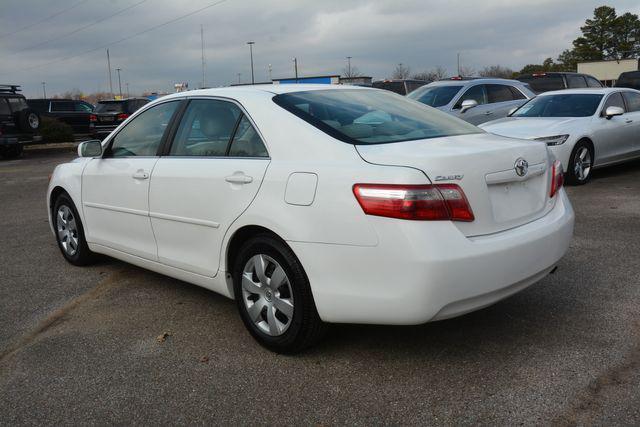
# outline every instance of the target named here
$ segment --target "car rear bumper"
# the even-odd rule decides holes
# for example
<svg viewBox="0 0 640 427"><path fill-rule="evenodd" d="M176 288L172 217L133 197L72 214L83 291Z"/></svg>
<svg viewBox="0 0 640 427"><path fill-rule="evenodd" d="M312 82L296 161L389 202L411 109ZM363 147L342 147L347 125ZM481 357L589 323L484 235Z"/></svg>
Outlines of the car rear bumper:
<svg viewBox="0 0 640 427"><path fill-rule="evenodd" d="M568 249L573 234L574 214L566 194L562 189L553 209L540 219L513 229L477 238L468 238L461 234L451 222L406 221L375 217L369 217L378 233L379 245L372 247L293 242L288 242L301 261L309 278L318 312L324 321L381 324L417 324L461 315L487 306L524 289L542 278L552 270Z"/></svg>

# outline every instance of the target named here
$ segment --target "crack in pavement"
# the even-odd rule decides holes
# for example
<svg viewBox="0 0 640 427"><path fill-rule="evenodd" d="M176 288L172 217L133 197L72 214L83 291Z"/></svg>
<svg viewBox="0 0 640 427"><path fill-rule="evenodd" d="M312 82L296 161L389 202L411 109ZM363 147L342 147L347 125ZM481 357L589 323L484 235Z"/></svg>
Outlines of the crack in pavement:
<svg viewBox="0 0 640 427"><path fill-rule="evenodd" d="M64 316L76 308L83 303L98 296L117 282L131 273L123 269L115 271L101 281L94 287L88 291L74 298L63 306L55 310L39 323L37 327L33 330L17 340L15 344L9 344L6 349L0 351L0 364L9 359L23 348L37 339L42 334L63 320Z"/></svg>

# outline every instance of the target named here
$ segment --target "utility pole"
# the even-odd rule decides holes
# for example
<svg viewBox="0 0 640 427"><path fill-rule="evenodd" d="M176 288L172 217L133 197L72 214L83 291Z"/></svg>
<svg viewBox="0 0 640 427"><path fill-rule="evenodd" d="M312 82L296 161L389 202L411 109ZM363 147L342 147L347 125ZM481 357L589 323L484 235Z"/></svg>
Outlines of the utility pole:
<svg viewBox="0 0 640 427"><path fill-rule="evenodd" d="M202 88L206 87L205 66L205 53L204 46L203 27L201 23L201 50L202 70Z"/></svg>
<svg viewBox="0 0 640 427"><path fill-rule="evenodd" d="M295 56L293 59L294 65L295 76L296 84L298 81L298 72L297 59Z"/></svg>
<svg viewBox="0 0 640 427"><path fill-rule="evenodd" d="M238 80L238 84L241 84L241 73L237 73Z"/></svg>
<svg viewBox="0 0 640 427"><path fill-rule="evenodd" d="M252 47L255 43L254 41L250 41L246 43L249 45L250 49L251 67L251 79L252 85L255 84L254 77L254 68L252 51Z"/></svg>
<svg viewBox="0 0 640 427"><path fill-rule="evenodd" d="M272 82L273 81L272 76L272 64L268 64L268 70L269 80Z"/></svg>
<svg viewBox="0 0 640 427"><path fill-rule="evenodd" d="M130 96L129 91L129 83L127 82L125 83L126 89L127 98L131 97Z"/></svg>
<svg viewBox="0 0 640 427"><path fill-rule="evenodd" d="M46 99L47 98L46 93L46 82L43 81L42 83L43 91L43 99Z"/></svg>
<svg viewBox="0 0 640 427"><path fill-rule="evenodd" d="M108 70L109 82L110 94L113 99L113 94L112 75L111 71L110 60L109 49L106 49L107 56Z"/></svg>
<svg viewBox="0 0 640 427"><path fill-rule="evenodd" d="M116 69L118 76L119 93L121 100L122 98L122 91L121 82L121 78L120 74L121 68L116 68Z"/></svg>
<svg viewBox="0 0 640 427"><path fill-rule="evenodd" d="M348 70L347 77L352 77L351 74L351 62L352 56L347 56L348 64Z"/></svg>
<svg viewBox="0 0 640 427"><path fill-rule="evenodd" d="M460 78L460 54L458 51L457 56L457 73Z"/></svg>

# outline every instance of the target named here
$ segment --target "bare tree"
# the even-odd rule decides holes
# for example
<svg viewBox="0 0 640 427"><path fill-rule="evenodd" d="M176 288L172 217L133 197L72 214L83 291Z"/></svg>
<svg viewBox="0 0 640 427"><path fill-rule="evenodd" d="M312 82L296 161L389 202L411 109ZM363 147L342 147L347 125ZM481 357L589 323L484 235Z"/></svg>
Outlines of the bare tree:
<svg viewBox="0 0 640 427"><path fill-rule="evenodd" d="M434 81L441 80L447 77L448 73L446 69L440 65L436 67L426 71L414 74L412 78L419 80L430 81Z"/></svg>
<svg viewBox="0 0 640 427"><path fill-rule="evenodd" d="M461 66L459 72L460 76L463 77L471 77L475 75L476 74L476 70L473 68L469 66Z"/></svg>
<svg viewBox="0 0 640 427"><path fill-rule="evenodd" d="M391 78L394 79L406 79L409 77L410 73L410 69L408 66L404 66L401 62L395 68L392 74Z"/></svg>
<svg viewBox="0 0 640 427"><path fill-rule="evenodd" d="M483 77L489 77L510 79L513 78L514 72L512 69L498 65L494 65L492 66L488 66L482 69L478 74Z"/></svg>
<svg viewBox="0 0 640 427"><path fill-rule="evenodd" d="M342 75L347 78L361 77L364 75L360 71L356 66L351 66L350 68L348 67L344 67L342 71Z"/></svg>

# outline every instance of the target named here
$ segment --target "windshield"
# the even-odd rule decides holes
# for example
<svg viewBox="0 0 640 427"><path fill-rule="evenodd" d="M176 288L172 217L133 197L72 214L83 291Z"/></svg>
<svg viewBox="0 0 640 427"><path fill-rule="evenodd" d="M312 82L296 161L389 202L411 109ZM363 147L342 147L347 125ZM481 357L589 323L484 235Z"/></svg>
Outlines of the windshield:
<svg viewBox="0 0 640 427"><path fill-rule="evenodd" d="M439 111L421 105L405 98L386 91L348 89L346 90L319 90L281 94L274 97L274 102L333 137L352 144L376 144L477 133L482 132L479 128Z"/></svg>
<svg viewBox="0 0 640 427"><path fill-rule="evenodd" d="M560 94L556 95L540 96L531 100L511 115L514 117L585 117L594 115L599 105L603 95L599 94Z"/></svg>
<svg viewBox="0 0 640 427"><path fill-rule="evenodd" d="M99 113L119 113L123 112L123 103L119 102L100 102L95 106L94 112Z"/></svg>
<svg viewBox="0 0 640 427"><path fill-rule="evenodd" d="M448 85L444 86L424 86L407 95L410 98L433 107L439 107L447 105L460 90L463 86L451 86Z"/></svg>

